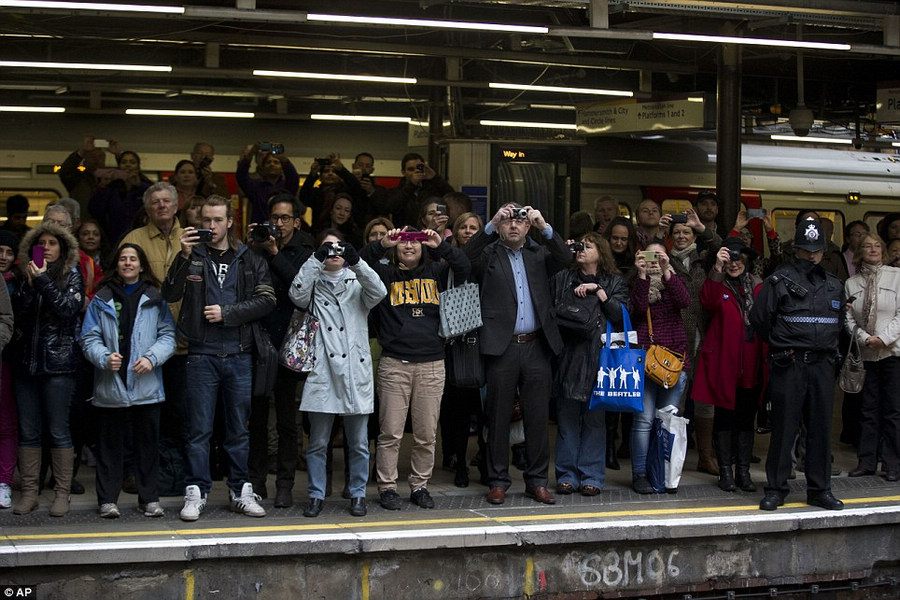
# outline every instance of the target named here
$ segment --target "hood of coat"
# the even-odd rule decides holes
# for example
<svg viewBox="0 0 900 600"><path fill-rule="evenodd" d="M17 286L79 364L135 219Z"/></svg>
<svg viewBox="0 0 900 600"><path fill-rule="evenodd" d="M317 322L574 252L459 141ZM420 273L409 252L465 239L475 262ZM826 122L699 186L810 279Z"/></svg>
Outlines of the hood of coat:
<svg viewBox="0 0 900 600"><path fill-rule="evenodd" d="M26 233L19 246L18 261L23 273L26 266L31 260L31 249L42 234L49 233L55 236L60 244L60 256L66 271L79 265L79 248L77 240L70 231L54 223L45 222L35 227Z"/></svg>

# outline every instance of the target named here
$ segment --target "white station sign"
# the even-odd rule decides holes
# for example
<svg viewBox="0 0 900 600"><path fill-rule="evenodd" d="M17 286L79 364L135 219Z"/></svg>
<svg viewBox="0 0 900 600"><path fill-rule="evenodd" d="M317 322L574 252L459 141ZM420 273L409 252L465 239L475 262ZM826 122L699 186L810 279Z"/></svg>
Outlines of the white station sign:
<svg viewBox="0 0 900 600"><path fill-rule="evenodd" d="M877 119L879 123L896 123L900 122L900 87L894 86L895 87L882 88L878 89L876 96Z"/></svg>
<svg viewBox="0 0 900 600"><path fill-rule="evenodd" d="M578 106L577 115L578 134L586 136L616 133L641 132L680 129L695 129L704 127L704 99L699 96L695 98L648 102L602 103Z"/></svg>

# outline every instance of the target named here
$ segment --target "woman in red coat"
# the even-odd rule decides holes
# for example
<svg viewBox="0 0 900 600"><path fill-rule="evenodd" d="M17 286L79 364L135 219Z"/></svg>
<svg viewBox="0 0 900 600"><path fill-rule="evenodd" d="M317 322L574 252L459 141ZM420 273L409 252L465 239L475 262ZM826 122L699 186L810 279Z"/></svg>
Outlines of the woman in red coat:
<svg viewBox="0 0 900 600"><path fill-rule="evenodd" d="M756 491L749 470L752 456L755 415L763 379L762 375L764 345L749 325L748 316L762 282L751 273L751 262L756 255L755 251L745 246L740 238L727 238L716 255L716 262L700 291L700 302L710 318L710 323L700 352L692 395L695 401L715 405L713 427L719 471L719 488L725 491L735 491L738 486L745 491Z"/></svg>

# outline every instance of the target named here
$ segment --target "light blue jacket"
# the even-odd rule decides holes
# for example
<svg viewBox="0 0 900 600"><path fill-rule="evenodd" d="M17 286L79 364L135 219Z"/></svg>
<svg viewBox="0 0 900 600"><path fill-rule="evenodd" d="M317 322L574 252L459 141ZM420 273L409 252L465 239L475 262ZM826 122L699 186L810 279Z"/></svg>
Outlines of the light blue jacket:
<svg viewBox="0 0 900 600"><path fill-rule="evenodd" d="M127 372L127 382L123 382L117 371L110 370L107 365L109 354L119 351L119 324L111 290L104 286L91 300L85 315L80 342L86 357L95 367L93 404L98 407L119 408L164 402L165 397L160 366L173 355L176 346L174 322L170 310L158 291L151 287L144 290L139 301L131 337L130 364L142 357L148 358L154 367L148 374L136 374L129 365Z"/></svg>

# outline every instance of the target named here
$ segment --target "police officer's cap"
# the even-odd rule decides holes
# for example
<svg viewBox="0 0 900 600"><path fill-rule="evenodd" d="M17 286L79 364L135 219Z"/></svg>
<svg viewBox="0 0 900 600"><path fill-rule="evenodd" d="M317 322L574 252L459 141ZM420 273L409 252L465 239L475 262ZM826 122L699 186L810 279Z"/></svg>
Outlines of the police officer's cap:
<svg viewBox="0 0 900 600"><path fill-rule="evenodd" d="M794 239L793 247L812 252L823 250L826 248L827 244L820 221L811 219L802 220L797 224Z"/></svg>

